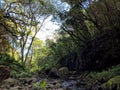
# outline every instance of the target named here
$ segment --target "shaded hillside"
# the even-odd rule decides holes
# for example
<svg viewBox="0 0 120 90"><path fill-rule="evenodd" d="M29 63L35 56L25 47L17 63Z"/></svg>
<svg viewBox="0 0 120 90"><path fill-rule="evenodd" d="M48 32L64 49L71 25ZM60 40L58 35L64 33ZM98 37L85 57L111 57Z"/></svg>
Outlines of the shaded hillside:
<svg viewBox="0 0 120 90"><path fill-rule="evenodd" d="M99 70L107 68L113 65L116 65L120 63L120 59L119 61L120 55L120 40L119 35L118 33L120 32L116 32L113 30L111 31L109 31L105 34L89 42L85 49L84 49L82 54L81 57L82 61L84 61L86 62L82 64L86 65L82 68L84 69L95 70Z"/></svg>
<svg viewBox="0 0 120 90"><path fill-rule="evenodd" d="M71 70L101 70L112 66L115 65L119 64L120 62L119 57L120 59L120 41L119 34L113 31L110 31L106 33L98 37L97 37L93 40L89 41L85 48L83 50L79 58L79 52L78 54L73 52L74 53L71 53L67 55L62 58L60 63L61 63L62 66L66 66L67 67Z"/></svg>

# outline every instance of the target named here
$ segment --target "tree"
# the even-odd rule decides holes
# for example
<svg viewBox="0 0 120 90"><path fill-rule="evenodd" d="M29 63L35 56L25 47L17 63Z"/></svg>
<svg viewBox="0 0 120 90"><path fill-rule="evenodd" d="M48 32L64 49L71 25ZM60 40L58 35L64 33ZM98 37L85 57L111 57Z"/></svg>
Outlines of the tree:
<svg viewBox="0 0 120 90"><path fill-rule="evenodd" d="M74 42L76 43L77 47L79 47L81 48L80 52L82 52L81 54L79 53L81 57L79 65L82 70L82 68L87 69L93 69L97 68L101 69L114 64L114 65L119 63L119 46L118 48L120 40L119 36L120 34L120 30L119 26L120 24L119 9L120 11L118 4L120 1L118 0L76 0L66 0L71 6L71 8L68 13L61 13L59 14L62 20L64 20L64 22L62 26L62 29L69 34L73 41ZM96 67L93 66L97 65L96 66ZM109 58L111 57L112 59Z"/></svg>
<svg viewBox="0 0 120 90"><path fill-rule="evenodd" d="M5 12L1 7L0 9L0 48L1 46L0 50L1 52L0 53L8 53L10 49L11 45L11 40L13 40L17 39L16 33L17 35L17 33L15 29L13 21L12 23L9 18L8 19Z"/></svg>
<svg viewBox="0 0 120 90"><path fill-rule="evenodd" d="M119 2L118 0L114 1L116 0L99 0L100 1L94 0L95 1L89 0L73 0L75 1L70 0L66 0L71 6L71 8L69 12L64 14L64 13L59 14L62 20L63 19L65 21L62 26L63 30L67 32L78 45L82 47L88 44L89 42L90 41L102 34L106 33L110 28L118 30L119 26L119 8L117 3Z"/></svg>
<svg viewBox="0 0 120 90"><path fill-rule="evenodd" d="M45 20L46 20L48 16L50 16L52 11L50 12L48 12L52 9L50 8L54 8L50 5L50 3L46 2L49 0L43 0L45 1L39 0L26 0L22 1L10 0L6 0L4 1L6 5L5 10L6 8L6 12L12 22L16 25L18 34L17 36L18 38L17 42L19 46L18 48L20 48L21 58L21 62L25 64L29 55L32 45L37 33L40 31L43 25ZM48 6L49 3L49 8ZM16 46L15 48L17 48Z"/></svg>
<svg viewBox="0 0 120 90"><path fill-rule="evenodd" d="M32 45L29 57L29 60L26 62L30 62L26 64L28 64L28 66L31 66L33 62L35 65L38 59L41 55L42 51L41 53L41 49L43 46L43 41L37 38L35 38L33 42L33 45Z"/></svg>

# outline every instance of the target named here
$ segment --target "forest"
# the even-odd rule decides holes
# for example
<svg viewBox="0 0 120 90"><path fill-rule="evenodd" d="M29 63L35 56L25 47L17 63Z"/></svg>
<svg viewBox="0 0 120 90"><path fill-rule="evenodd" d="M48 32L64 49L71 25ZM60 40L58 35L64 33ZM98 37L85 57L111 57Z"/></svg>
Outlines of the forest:
<svg viewBox="0 0 120 90"><path fill-rule="evenodd" d="M120 90L120 30L120 0L0 0L0 90ZM54 32L51 39L47 35L45 40L39 39L40 35L45 34L40 31L44 31L50 33L51 29ZM51 16L51 20L48 21L52 23L52 25L47 27L46 22ZM54 25L58 26L60 28L53 30L55 26ZM44 29L46 25L47 29Z"/></svg>

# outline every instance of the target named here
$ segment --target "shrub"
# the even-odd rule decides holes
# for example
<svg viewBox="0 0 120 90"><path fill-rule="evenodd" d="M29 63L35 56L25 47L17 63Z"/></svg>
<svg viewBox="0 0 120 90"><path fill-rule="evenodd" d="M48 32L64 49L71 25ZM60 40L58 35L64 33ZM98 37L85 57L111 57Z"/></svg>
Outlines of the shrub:
<svg viewBox="0 0 120 90"><path fill-rule="evenodd" d="M10 71L10 76L13 77L17 77L19 74L20 73L23 71L25 71L25 65L20 64L19 62L9 55L7 54L0 54L0 66L5 66L9 67Z"/></svg>

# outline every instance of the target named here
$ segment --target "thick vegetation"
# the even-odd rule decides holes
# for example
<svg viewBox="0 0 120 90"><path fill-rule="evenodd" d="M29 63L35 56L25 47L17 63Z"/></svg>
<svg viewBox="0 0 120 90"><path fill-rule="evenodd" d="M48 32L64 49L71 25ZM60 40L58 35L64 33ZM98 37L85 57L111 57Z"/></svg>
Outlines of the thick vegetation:
<svg viewBox="0 0 120 90"><path fill-rule="evenodd" d="M60 79L60 75L65 75L65 71L68 77L69 70L71 75L76 74L81 74L81 77L87 79L89 83L94 84L94 80L95 81L99 82L101 87L103 90L108 89L119 89L120 81L119 83L120 75L120 36L120 0L62 0L58 3L63 3L67 6L62 8L62 4L60 6L53 0L2 0L0 3L0 62L0 82L10 77L17 78L26 77L30 77L34 74L42 77L43 74L44 78L46 74L48 76L59 77ZM36 37L39 31L43 29L46 22L51 15L52 17L51 22L60 23L60 29L56 30L56 34L54 35L55 39L48 39L44 42ZM68 10L62 11L62 9L67 7L69 4ZM43 82L43 89L46 85L47 83ZM39 83L34 84L35 88Z"/></svg>

